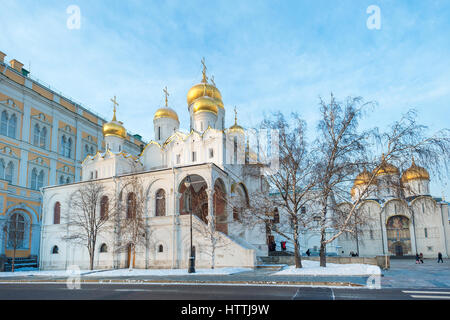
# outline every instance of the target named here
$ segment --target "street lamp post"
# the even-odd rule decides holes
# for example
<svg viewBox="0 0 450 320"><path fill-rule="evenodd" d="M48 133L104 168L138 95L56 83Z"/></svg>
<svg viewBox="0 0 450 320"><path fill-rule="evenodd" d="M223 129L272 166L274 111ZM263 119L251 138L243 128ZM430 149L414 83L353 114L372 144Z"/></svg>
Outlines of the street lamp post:
<svg viewBox="0 0 450 320"><path fill-rule="evenodd" d="M188 176L185 181L185 186L187 189L187 201L185 201L186 205L186 207L190 215L190 253L189 264L188 273L195 273L195 257L193 247L193 241L192 222L192 218L191 197L191 192L190 188L191 184L190 177Z"/></svg>

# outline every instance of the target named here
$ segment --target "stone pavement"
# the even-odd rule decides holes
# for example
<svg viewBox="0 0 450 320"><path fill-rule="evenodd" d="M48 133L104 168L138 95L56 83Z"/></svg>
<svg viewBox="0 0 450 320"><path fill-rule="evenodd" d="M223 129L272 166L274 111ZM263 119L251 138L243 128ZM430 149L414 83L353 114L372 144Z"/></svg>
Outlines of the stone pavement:
<svg viewBox="0 0 450 320"><path fill-rule="evenodd" d="M450 288L450 259L444 259L444 263L437 263L437 259L424 259L424 264L415 264L415 259L391 259L391 267L388 271L383 271L384 276L382 278L381 283L382 287L390 288Z"/></svg>

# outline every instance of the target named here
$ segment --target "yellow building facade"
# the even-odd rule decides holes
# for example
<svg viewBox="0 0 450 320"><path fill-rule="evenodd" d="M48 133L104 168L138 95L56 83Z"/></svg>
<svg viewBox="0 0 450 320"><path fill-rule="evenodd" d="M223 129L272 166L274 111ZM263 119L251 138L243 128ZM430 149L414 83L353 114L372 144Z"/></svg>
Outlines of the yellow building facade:
<svg viewBox="0 0 450 320"><path fill-rule="evenodd" d="M34 79L18 60L12 59L8 64L5 59L6 54L0 51L0 258L6 260L14 255L18 258L37 258L39 254L41 214L41 188L46 186L73 183L81 180L81 164L88 154L94 154L105 147L101 128L107 121L88 109L58 93ZM123 151L138 155L145 144L140 136L127 133Z"/></svg>

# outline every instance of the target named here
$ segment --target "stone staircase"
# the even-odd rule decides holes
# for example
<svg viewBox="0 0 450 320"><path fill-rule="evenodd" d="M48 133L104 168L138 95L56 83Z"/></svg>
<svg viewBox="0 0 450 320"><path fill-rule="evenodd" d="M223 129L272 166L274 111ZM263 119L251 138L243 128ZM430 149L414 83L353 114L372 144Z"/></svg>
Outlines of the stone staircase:
<svg viewBox="0 0 450 320"><path fill-rule="evenodd" d="M37 257L29 257L27 258L15 258L14 265L15 270L26 267L38 268L38 264ZM7 258L4 267L4 272L8 272L12 271L12 258Z"/></svg>

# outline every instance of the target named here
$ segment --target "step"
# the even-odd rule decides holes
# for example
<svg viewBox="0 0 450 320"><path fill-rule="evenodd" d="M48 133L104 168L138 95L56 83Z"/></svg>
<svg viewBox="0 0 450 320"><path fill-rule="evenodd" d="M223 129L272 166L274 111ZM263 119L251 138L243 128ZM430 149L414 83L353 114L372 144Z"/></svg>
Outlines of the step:
<svg viewBox="0 0 450 320"><path fill-rule="evenodd" d="M255 266L257 267L255 268L259 269L263 269L270 270L279 271L288 266L286 265L288 264L259 264Z"/></svg>

